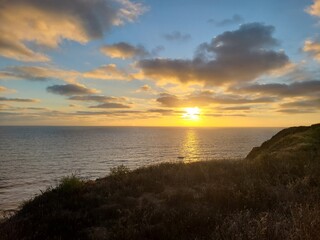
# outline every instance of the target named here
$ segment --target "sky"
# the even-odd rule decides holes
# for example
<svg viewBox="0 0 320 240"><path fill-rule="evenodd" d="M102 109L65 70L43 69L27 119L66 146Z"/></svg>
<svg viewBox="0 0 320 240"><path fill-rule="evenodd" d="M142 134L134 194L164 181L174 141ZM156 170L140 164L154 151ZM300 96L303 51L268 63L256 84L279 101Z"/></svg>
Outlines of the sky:
<svg viewBox="0 0 320 240"><path fill-rule="evenodd" d="M310 125L320 121L320 0L158 0L0 0L0 125L133 126L188 126L211 127L284 127L296 125Z"/></svg>

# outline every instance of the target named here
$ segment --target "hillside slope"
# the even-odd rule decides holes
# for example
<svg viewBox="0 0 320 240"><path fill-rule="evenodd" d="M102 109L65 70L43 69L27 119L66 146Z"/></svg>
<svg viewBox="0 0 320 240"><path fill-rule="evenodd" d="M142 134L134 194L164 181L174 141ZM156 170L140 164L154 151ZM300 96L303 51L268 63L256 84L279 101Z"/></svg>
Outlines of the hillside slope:
<svg viewBox="0 0 320 240"><path fill-rule="evenodd" d="M256 159L254 160L263 159L281 160L284 159L288 160L291 159L303 159L305 158L313 160L317 159L320 160L320 124L316 124L309 127L294 127L285 129L281 131L274 136L269 140L263 143L260 147L256 147L248 154L247 159Z"/></svg>
<svg viewBox="0 0 320 240"><path fill-rule="evenodd" d="M56 188L50 189L22 205L22 209L13 216L0 224L0 238L4 240L33 239L45 240L68 239L98 240L103 239L157 240L234 239L246 239L273 240L294 239L315 240L320 238L320 188L319 125L308 127L290 128L282 131L258 148L254 149L245 160L237 161L230 160L199 162L187 164L181 163L166 163L130 171L122 166L111 170L111 174L105 178L87 182L75 177L65 178Z"/></svg>

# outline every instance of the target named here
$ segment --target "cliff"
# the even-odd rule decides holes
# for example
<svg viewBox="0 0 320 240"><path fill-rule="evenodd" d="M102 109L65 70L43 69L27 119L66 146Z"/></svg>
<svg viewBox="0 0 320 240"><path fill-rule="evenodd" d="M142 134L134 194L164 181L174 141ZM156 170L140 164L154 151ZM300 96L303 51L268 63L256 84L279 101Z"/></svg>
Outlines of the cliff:
<svg viewBox="0 0 320 240"><path fill-rule="evenodd" d="M260 147L256 147L247 155L246 159L256 160L269 159L276 160L280 160L284 159L289 160L301 159L303 161L304 159L315 160L320 160L320 124L316 124L308 127L293 127L285 129L281 131L274 136L269 140L263 143Z"/></svg>

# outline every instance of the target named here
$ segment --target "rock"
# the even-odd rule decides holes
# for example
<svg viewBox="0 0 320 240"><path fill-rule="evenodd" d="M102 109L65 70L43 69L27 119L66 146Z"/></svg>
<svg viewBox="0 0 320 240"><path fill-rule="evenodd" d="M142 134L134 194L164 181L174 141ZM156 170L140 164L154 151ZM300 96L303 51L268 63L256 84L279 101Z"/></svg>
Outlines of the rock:
<svg viewBox="0 0 320 240"><path fill-rule="evenodd" d="M247 155L246 159L253 160L265 159L282 160L282 159L291 160L303 159L308 160L320 160L320 124L316 124L308 127L293 127L285 129L281 131L274 136L269 140L265 142L259 147L253 148L251 152Z"/></svg>

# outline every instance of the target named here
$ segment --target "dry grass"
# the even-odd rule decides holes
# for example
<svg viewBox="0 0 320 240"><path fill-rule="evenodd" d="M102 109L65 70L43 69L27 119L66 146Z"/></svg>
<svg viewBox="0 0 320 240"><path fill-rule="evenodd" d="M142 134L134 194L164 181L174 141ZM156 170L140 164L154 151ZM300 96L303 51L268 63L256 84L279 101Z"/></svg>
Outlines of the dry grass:
<svg viewBox="0 0 320 240"><path fill-rule="evenodd" d="M0 236L4 239L146 239L307 239L320 239L320 161L299 159L287 161L276 161L262 159L258 161L214 161L185 164L162 164L130 171L123 166L113 169L108 177L96 181L84 182L74 177L66 178L57 188L49 190L25 204L20 212L0 225Z"/></svg>

